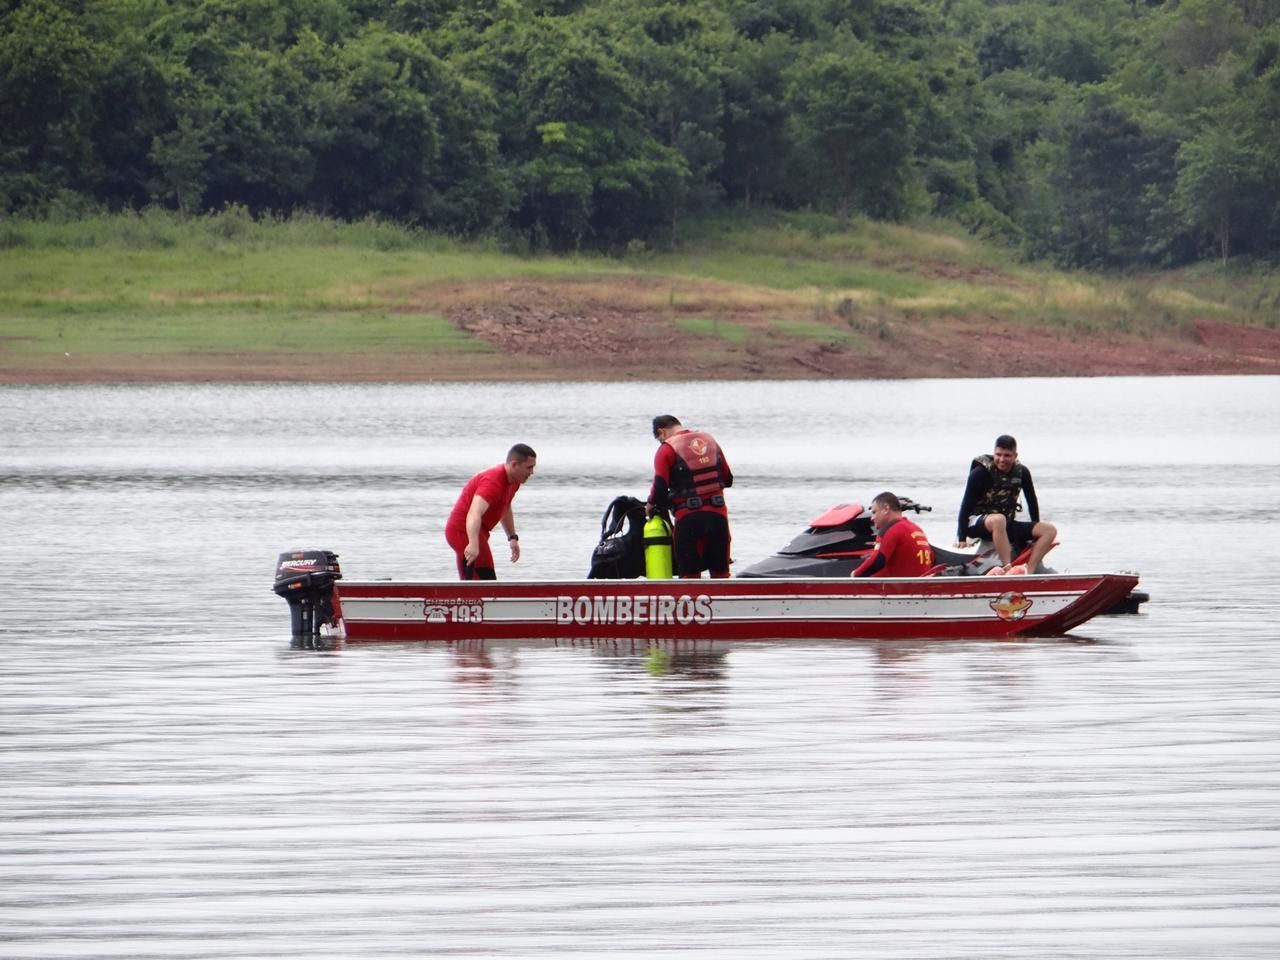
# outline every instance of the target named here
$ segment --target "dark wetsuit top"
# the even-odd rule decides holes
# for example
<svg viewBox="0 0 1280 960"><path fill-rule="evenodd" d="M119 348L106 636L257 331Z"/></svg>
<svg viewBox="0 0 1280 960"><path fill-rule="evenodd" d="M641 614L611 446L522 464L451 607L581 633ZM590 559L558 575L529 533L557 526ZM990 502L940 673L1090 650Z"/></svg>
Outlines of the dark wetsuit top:
<svg viewBox="0 0 1280 960"><path fill-rule="evenodd" d="M957 540L963 541L968 537L971 517L996 511L980 510L979 505L993 486L991 470L983 466L977 466L971 470L959 510ZM1039 508L1030 470L1023 464L1021 491L1026 501L1030 522L1034 524L1039 521ZM1009 515L1010 521L1015 518Z"/></svg>

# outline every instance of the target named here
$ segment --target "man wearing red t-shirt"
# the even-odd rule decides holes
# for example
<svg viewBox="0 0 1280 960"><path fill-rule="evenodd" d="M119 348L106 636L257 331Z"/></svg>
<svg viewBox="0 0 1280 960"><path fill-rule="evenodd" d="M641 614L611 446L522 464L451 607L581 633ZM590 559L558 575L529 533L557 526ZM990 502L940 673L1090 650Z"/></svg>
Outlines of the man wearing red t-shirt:
<svg viewBox="0 0 1280 960"><path fill-rule="evenodd" d="M511 447L504 462L477 474L467 483L452 510L445 526L446 541L456 554L459 575L462 580L496 580L495 564L489 545L489 534L500 522L510 545L512 563L518 562L521 552L511 503L520 486L531 477L536 466L536 453L531 447L522 443Z"/></svg>
<svg viewBox="0 0 1280 960"><path fill-rule="evenodd" d="M871 508L872 524L877 533L876 548L850 576L855 577L908 577L924 575L934 565L933 554L926 535L918 525L904 517L900 500L890 492L883 492L873 499Z"/></svg>
<svg viewBox="0 0 1280 960"><path fill-rule="evenodd" d="M653 419L653 434L660 444L654 460L655 475L646 507L647 516L652 516L655 511L670 509L674 511L674 547L675 573L681 578L700 578L702 570L708 570L711 578L727 578L729 574L731 537L723 491L733 483L732 473L720 447L708 433L684 428L675 416L663 415Z"/></svg>

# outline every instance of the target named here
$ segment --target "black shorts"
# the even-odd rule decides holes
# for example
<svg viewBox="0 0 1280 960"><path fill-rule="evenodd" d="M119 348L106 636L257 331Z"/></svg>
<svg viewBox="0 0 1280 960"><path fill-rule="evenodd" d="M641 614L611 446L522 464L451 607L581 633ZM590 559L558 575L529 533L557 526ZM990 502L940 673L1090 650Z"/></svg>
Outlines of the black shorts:
<svg viewBox="0 0 1280 960"><path fill-rule="evenodd" d="M695 576L706 570L714 574L728 572L730 557L730 532L727 516L708 510L692 511L676 522L674 530L674 548L675 572L677 576Z"/></svg>
<svg viewBox="0 0 1280 960"><path fill-rule="evenodd" d="M1006 530L1011 543L1029 543L1033 538L1034 523L1027 521L1009 520L1006 524ZM970 539L991 540L991 534L984 524L985 514L969 527L967 534Z"/></svg>
<svg viewBox="0 0 1280 960"><path fill-rule="evenodd" d="M464 581L480 580L489 581L496 581L496 571L493 567L479 566L472 564L467 564L459 557L457 561L460 577Z"/></svg>

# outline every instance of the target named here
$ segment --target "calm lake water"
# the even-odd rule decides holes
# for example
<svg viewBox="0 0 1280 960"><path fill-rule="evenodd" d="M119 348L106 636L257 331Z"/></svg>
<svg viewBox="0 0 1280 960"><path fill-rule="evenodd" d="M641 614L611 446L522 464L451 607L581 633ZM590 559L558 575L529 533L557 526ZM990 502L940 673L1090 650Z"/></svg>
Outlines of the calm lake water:
<svg viewBox="0 0 1280 960"><path fill-rule="evenodd" d="M1272 958L1280 952L1280 574L1280 377L806 383L345 386L145 386L0 389L0 506L6 543L0 564L0 956L7 958L695 957L700 958ZM464 480L522 440L538 449L539 471L515 502L525 558L498 571L507 580L584 576L605 505L617 494L644 495L654 446L648 420L665 411L714 433L739 477L729 495L736 559L744 566L772 552L826 507L889 489L935 506L922 524L936 542L950 543L968 462L1002 432L1015 433L1061 541L1050 562L1061 570L1138 570L1152 599L1139 617L1099 618L1065 639L996 642L385 645L320 652L291 649L286 605L269 590L277 552L313 546L336 551L349 578L451 576L441 525Z"/></svg>

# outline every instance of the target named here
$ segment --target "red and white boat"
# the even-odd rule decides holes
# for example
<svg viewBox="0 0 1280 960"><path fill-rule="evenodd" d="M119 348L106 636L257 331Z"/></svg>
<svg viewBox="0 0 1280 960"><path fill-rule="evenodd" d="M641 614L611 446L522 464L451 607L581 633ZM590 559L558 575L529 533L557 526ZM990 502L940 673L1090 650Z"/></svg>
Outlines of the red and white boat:
<svg viewBox="0 0 1280 960"><path fill-rule="evenodd" d="M1138 585L1137 575L1125 574L839 579L611 580L426 582L342 581L335 555L322 550L281 554L275 589L294 607L294 634L318 634L324 624L349 642L497 639L563 639L852 640L914 638L950 639L1061 635L1110 608Z"/></svg>

